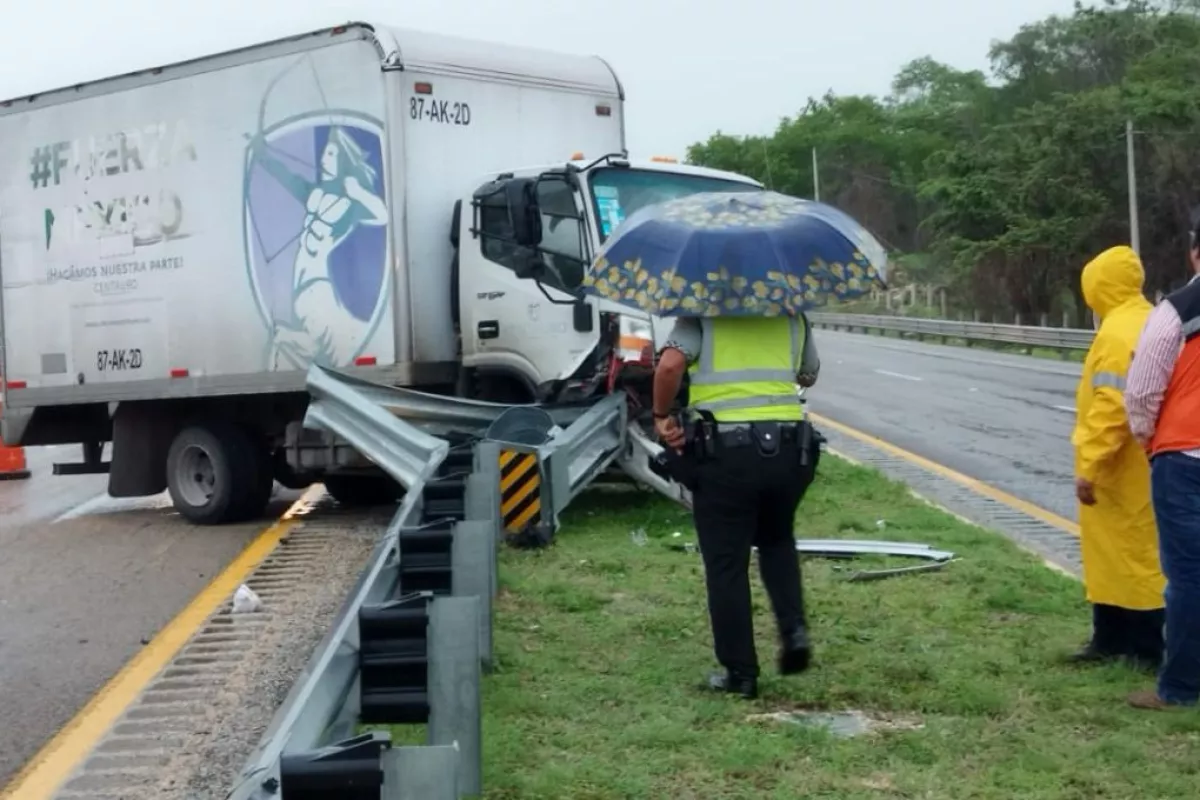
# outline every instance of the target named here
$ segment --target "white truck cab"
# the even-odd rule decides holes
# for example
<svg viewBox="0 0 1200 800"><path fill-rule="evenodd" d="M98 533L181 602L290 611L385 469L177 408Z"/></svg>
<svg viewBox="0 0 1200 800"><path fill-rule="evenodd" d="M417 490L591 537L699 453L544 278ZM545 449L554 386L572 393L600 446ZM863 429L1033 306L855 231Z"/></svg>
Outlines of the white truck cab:
<svg viewBox="0 0 1200 800"><path fill-rule="evenodd" d="M596 297L581 298L579 291L586 270L609 235L628 215L654 203L702 192L757 190L762 184L744 176L713 169L679 164L670 159L631 160L623 154L607 154L589 161L577 153L571 160L556 166L529 167L497 175L457 203L452 236L454 247L454 282L460 293L456 309L463 370L473 381L463 393L485 399L508 402L570 400L594 394L605 379L612 385L614 369L626 365L652 366L652 356L670 330L670 321Z"/></svg>

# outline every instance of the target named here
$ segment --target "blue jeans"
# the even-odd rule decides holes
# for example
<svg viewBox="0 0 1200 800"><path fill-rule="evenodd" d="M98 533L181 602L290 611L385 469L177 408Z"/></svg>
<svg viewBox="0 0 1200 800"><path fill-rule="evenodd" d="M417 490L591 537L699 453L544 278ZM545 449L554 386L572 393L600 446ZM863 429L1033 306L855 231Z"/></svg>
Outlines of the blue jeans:
<svg viewBox="0 0 1200 800"><path fill-rule="evenodd" d="M1151 469L1153 503L1158 530L1161 564L1167 583L1165 594L1166 616L1166 656L1158 678L1157 693L1162 700L1176 705L1195 705L1200 698L1200 460L1180 453L1165 453L1154 457Z"/></svg>

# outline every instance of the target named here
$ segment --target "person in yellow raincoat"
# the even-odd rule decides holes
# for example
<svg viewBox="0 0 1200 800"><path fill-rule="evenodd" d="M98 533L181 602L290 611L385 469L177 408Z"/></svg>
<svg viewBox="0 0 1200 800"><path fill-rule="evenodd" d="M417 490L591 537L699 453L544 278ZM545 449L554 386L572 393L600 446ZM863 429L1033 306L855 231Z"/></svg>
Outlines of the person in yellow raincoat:
<svg viewBox="0 0 1200 800"><path fill-rule="evenodd" d="M1148 669L1157 669L1163 656L1164 580L1160 565L1155 519L1151 501L1148 459L1129 429L1123 398L1125 379L1138 339L1152 306L1143 295L1144 272L1140 259L1130 247L1120 246L1103 251L1084 267L1081 278L1084 300L1101 321L1087 355L1076 397L1076 422L1072 437L1075 453L1076 496L1080 504L1081 547L1087 599L1093 610L1093 634L1089 643L1071 658L1078 663L1126 659Z"/></svg>

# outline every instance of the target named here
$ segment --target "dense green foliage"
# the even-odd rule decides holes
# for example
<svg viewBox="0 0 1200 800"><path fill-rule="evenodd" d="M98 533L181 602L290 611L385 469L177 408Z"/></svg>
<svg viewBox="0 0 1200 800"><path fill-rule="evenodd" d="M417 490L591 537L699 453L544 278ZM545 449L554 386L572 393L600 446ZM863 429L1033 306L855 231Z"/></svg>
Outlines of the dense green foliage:
<svg viewBox="0 0 1200 800"><path fill-rule="evenodd" d="M821 199L841 207L872 229L894 254L895 285L909 281L947 285L956 304L994 313L1018 312L1029 320L1041 313L1079 312L1079 268L1101 248L1129 242L1125 120L1133 121L1142 255L1147 265L1147 293L1179 286L1189 275L1186 256L1190 215L1200 198L1200 0L1109 0L1024 26L1010 41L994 43L989 54L992 74L960 71L925 57L901 68L887 97L830 95L810 100L798 115L783 119L772 136L735 137L719 133L689 148L688 161L751 175L779 192L813 196L813 147L818 153Z"/></svg>

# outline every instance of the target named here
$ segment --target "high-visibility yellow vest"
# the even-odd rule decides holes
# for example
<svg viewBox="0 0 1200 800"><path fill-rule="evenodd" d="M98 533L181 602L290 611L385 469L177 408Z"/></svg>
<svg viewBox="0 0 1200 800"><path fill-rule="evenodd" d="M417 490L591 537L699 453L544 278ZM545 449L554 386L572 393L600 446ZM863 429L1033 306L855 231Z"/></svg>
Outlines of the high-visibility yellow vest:
<svg viewBox="0 0 1200 800"><path fill-rule="evenodd" d="M689 369L690 380L689 401L691 409L710 411L717 421L729 423L763 421L798 422L804 419L804 411L797 394L796 375L800 366L805 343L805 328L796 317L780 316L769 318L742 317L732 318L702 318L702 343L699 356Z"/></svg>

